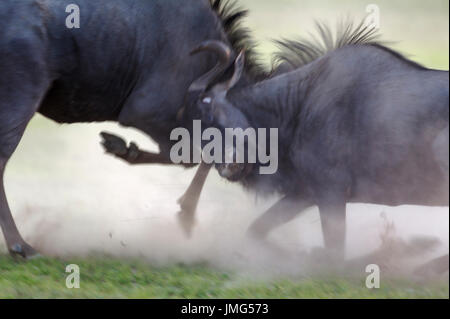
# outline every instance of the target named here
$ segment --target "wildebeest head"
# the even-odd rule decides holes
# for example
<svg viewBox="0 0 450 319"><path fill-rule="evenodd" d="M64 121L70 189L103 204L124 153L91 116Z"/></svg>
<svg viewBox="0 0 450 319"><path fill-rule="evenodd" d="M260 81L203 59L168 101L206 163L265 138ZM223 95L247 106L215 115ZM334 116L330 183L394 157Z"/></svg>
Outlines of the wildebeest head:
<svg viewBox="0 0 450 319"><path fill-rule="evenodd" d="M186 102L186 107L181 110L179 114L179 120L184 121L192 121L192 119L201 119L204 130L208 127L214 127L220 130L223 137L226 129L238 129L240 128L244 130L250 126L246 116L236 107L231 103L227 97L229 91L234 88L241 78L244 72L245 54L243 50L234 60L234 70L232 76L228 79L222 82L217 83L217 79L222 76L230 68L233 61L233 54L231 50L225 43L218 41L206 41L193 51L192 54L196 54L204 51L217 53L219 60L218 64L210 71L192 83L188 91ZM216 163L216 166L221 176L233 181L239 180L251 171L252 165L243 163L225 163L225 158L222 163ZM228 158L237 159L235 146L230 147L226 145L224 151ZM190 123L185 123L188 128Z"/></svg>

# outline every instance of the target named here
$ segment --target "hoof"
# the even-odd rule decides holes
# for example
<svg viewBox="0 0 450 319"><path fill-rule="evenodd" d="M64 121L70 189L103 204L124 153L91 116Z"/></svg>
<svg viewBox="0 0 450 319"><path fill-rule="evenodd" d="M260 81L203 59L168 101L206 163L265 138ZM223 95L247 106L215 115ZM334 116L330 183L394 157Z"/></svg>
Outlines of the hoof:
<svg viewBox="0 0 450 319"><path fill-rule="evenodd" d="M40 258L41 256L36 250L29 245L25 243L21 244L15 243L17 244L12 245L10 249L9 250L10 254L14 257L20 257L24 259L29 260Z"/></svg>
<svg viewBox="0 0 450 319"><path fill-rule="evenodd" d="M126 156L128 153L128 148L126 143L123 139L119 137L105 132L101 132L100 134L103 139L101 143L101 144L104 148L106 152L107 153L121 157Z"/></svg>

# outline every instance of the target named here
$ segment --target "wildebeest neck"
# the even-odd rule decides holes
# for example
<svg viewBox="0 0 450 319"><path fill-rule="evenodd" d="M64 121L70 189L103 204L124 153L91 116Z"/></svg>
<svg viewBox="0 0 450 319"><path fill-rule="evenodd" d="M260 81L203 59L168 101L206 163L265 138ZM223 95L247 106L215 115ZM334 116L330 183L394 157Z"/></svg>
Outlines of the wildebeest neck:
<svg viewBox="0 0 450 319"><path fill-rule="evenodd" d="M228 98L233 105L241 110L247 117L252 127L257 128L278 128L280 131L280 141L283 137L289 138L290 131L296 123L295 119L299 116L304 101L307 97L308 89L314 82L316 73L320 72L324 63L326 63L326 59L321 59L316 62L298 69L237 90L229 93Z"/></svg>

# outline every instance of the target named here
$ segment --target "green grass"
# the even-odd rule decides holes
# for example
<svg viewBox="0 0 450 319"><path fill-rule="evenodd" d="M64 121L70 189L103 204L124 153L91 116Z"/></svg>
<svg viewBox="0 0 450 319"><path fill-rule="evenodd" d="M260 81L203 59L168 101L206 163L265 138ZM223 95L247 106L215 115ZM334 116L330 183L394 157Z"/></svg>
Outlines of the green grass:
<svg viewBox="0 0 450 319"><path fill-rule="evenodd" d="M443 282L424 285L409 283L405 281L382 279L381 288L372 290L365 288L365 279L307 278L289 278L274 280L253 280L237 274L215 270L204 265L191 266L177 265L160 268L138 261L131 261L106 258L72 259L68 260L43 258L27 262L13 259L7 256L0 256L0 298L229 298L233 299L238 298L449 298L448 283ZM68 264L77 264L81 269L81 289L69 289L65 287L66 277L65 269Z"/></svg>

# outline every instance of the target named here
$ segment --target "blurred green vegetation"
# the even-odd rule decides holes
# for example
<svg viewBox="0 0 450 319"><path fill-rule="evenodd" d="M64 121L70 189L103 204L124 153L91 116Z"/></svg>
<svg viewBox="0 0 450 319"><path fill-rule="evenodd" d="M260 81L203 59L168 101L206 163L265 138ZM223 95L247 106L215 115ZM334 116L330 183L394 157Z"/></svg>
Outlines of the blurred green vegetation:
<svg viewBox="0 0 450 319"><path fill-rule="evenodd" d="M380 289L369 290L365 286L365 279L327 278L316 279L312 278L289 278L274 280L251 280L233 273L212 269L204 265L190 266L177 265L163 268L152 267L140 261L133 261L102 258L67 260L43 258L27 262L15 261L8 257L0 255L0 298L190 298L225 298L229 299L244 298L449 298L448 286L445 282L429 284L425 287L421 284L383 278ZM77 264L80 268L80 289L66 289L66 276L65 269L67 264Z"/></svg>

